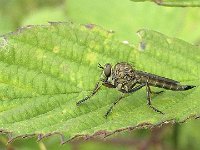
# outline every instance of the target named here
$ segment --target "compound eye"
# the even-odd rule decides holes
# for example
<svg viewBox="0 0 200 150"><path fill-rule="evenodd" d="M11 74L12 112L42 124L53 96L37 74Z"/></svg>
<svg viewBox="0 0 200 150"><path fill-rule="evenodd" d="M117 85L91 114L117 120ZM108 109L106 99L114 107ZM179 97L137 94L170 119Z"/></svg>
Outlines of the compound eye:
<svg viewBox="0 0 200 150"><path fill-rule="evenodd" d="M111 65L110 64L106 64L104 69L104 73L106 77L110 77L111 73Z"/></svg>

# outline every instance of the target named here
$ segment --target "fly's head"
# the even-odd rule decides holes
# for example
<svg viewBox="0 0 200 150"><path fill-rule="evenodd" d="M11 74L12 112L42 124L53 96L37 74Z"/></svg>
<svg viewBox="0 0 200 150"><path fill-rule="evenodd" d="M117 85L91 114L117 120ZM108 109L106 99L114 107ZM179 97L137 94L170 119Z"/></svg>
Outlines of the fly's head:
<svg viewBox="0 0 200 150"><path fill-rule="evenodd" d="M97 66L103 70L101 76L101 80L104 81L108 81L112 79L112 68L111 64L108 63L104 65L104 67L99 64L99 66Z"/></svg>

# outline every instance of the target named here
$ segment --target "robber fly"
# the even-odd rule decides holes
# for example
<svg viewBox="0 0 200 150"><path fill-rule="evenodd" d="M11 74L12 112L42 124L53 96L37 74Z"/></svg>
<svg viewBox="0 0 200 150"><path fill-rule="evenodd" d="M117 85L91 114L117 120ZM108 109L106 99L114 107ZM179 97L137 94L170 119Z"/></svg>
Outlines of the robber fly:
<svg viewBox="0 0 200 150"><path fill-rule="evenodd" d="M196 86L190 85L181 85L180 82L170 79L156 75L141 71L136 70L129 64L125 62L119 62L121 63L117 63L113 68L108 62L104 67L100 65L100 63L98 67L102 69L103 71L100 78L91 94L87 96L81 100L77 102L77 106L89 99L96 94L102 85L103 85L109 88L115 88L121 92L123 93L123 95L116 100L108 110L105 115L106 119L108 115L112 110L113 108L124 96L124 94L128 93L133 93L139 90L143 87L146 87L147 103L147 105L155 111L159 113L164 114L164 113L153 106L152 107L151 100L151 94L158 94L163 92L164 91L156 92L151 91L150 86L152 86L162 88L168 90L179 91L183 91L191 89L195 87Z"/></svg>

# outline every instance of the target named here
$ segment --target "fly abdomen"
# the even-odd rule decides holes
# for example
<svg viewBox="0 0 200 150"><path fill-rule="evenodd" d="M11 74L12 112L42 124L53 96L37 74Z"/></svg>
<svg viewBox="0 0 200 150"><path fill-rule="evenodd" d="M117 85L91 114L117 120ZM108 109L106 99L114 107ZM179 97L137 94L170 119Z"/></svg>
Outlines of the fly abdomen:
<svg viewBox="0 0 200 150"><path fill-rule="evenodd" d="M151 81L149 82L148 82L150 86L153 86L166 89L169 90L178 91L182 91L192 89L194 87L196 86L188 85L182 85L178 83L177 84L175 83L170 82L160 81L151 82L153 80L149 80Z"/></svg>
<svg viewBox="0 0 200 150"><path fill-rule="evenodd" d="M149 82L147 83L151 86L167 89L167 90L180 91L188 90L193 88L196 86L190 85L181 85L180 82L167 78L159 76L145 72L140 71L136 71L136 78L138 78L138 82L141 83Z"/></svg>
<svg viewBox="0 0 200 150"><path fill-rule="evenodd" d="M188 90L194 88L196 86L190 85L179 85L179 88L178 86L176 90L183 91L184 90Z"/></svg>

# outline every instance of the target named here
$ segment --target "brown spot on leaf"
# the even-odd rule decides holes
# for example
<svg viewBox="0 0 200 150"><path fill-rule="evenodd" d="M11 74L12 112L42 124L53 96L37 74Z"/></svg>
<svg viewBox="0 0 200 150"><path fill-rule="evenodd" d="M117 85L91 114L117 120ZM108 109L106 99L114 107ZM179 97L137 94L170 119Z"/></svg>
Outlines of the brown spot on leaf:
<svg viewBox="0 0 200 150"><path fill-rule="evenodd" d="M86 24L85 27L89 29L92 29L97 25L93 24Z"/></svg>

